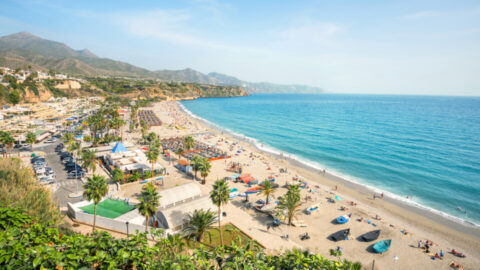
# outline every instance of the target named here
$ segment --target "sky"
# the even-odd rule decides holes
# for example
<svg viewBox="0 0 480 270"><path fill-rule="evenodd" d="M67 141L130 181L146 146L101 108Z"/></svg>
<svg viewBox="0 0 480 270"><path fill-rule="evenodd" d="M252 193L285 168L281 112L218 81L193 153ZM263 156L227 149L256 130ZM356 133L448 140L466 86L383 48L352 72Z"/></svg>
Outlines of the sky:
<svg viewBox="0 0 480 270"><path fill-rule="evenodd" d="M48 39L62 42L75 49L87 48L98 56L126 62L151 70L192 68L205 73L218 72L234 76L246 81L257 82L263 81L287 84L304 84L320 87L331 93L417 94L422 95L469 95L480 96L480 1L456 0L449 1L437 0L371 1L367 0L265 1L178 0L174 1L114 1L0 0L0 36L23 31Z"/></svg>

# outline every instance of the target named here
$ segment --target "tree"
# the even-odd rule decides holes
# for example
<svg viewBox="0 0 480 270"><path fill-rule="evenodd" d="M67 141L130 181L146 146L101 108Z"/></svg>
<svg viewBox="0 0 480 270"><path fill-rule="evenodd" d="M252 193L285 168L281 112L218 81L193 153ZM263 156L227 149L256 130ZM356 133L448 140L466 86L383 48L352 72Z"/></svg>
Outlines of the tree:
<svg viewBox="0 0 480 270"><path fill-rule="evenodd" d="M200 157L196 155L192 157L191 161L191 165L194 171L194 175L196 181L197 178L197 173L199 169L201 160L201 157Z"/></svg>
<svg viewBox="0 0 480 270"><path fill-rule="evenodd" d="M151 132L147 135L146 139L147 137L147 140L151 146L154 143L157 138L157 134L153 132Z"/></svg>
<svg viewBox="0 0 480 270"><path fill-rule="evenodd" d="M2 131L1 135L0 133L0 138L1 142L7 146L7 149L10 149L13 145L15 142L14 138L11 136L10 132L6 132ZM7 151L5 151L5 156L7 153Z"/></svg>
<svg viewBox="0 0 480 270"><path fill-rule="evenodd" d="M123 180L124 176L124 175L123 171L118 168L115 168L112 172L112 181L116 183L117 183Z"/></svg>
<svg viewBox="0 0 480 270"><path fill-rule="evenodd" d="M142 187L142 189L139 200L140 202L138 206L138 210L142 215L146 217L146 227L145 231L148 232L149 217L155 215L156 212L159 205L159 202L160 196L157 191L154 185L150 182L148 183Z"/></svg>
<svg viewBox="0 0 480 270"><path fill-rule="evenodd" d="M185 148L187 151L191 150L194 146L194 140L191 136L187 136L184 140Z"/></svg>
<svg viewBox="0 0 480 270"><path fill-rule="evenodd" d="M211 166L210 161L206 158L205 158L201 159L201 160L199 169L202 177L203 177L203 181L202 184L205 184L206 182L206 178L210 172Z"/></svg>
<svg viewBox="0 0 480 270"><path fill-rule="evenodd" d="M36 137L35 133L31 132L29 132L26 136L26 142L30 144L30 151L33 151L33 145L36 141Z"/></svg>
<svg viewBox="0 0 480 270"><path fill-rule="evenodd" d="M178 148L175 152L175 154L179 155L178 156L178 160L180 160L181 156L183 153L184 152L182 148Z"/></svg>
<svg viewBox="0 0 480 270"><path fill-rule="evenodd" d="M148 125L143 121L145 120L141 120L140 123L141 127L141 131L142 137L145 137L147 133L148 129Z"/></svg>
<svg viewBox="0 0 480 270"><path fill-rule="evenodd" d="M201 210L196 209L193 213L189 213L186 217L184 221L185 225L183 232L187 235L194 238L197 242L201 242L205 233L209 234L211 241L211 236L208 231L211 227L217 220L214 213L210 209L206 211L203 209L199 209Z"/></svg>
<svg viewBox="0 0 480 270"><path fill-rule="evenodd" d="M97 175L93 175L93 177L87 179L87 181L84 186L84 191L83 196L89 201L93 201L94 203L94 216L93 227L92 232L95 232L96 216L97 206L103 197L107 194L108 190L106 179L102 176Z"/></svg>
<svg viewBox="0 0 480 270"><path fill-rule="evenodd" d="M96 152L94 149L93 151L87 149L82 152L81 157L82 163L82 167L90 169L92 169L93 174L95 174L96 166L96 158L95 156Z"/></svg>
<svg viewBox="0 0 480 270"><path fill-rule="evenodd" d="M230 191L228 185L228 183L224 180L218 180L213 184L213 189L210 193L210 197L214 205L215 204L218 208L218 216L217 218L218 222L219 232L221 244L222 246L224 245L221 227L221 208L222 206L227 204L229 200L229 195Z"/></svg>
<svg viewBox="0 0 480 270"><path fill-rule="evenodd" d="M19 103L21 99L20 94L20 92L16 89L14 89L8 94L7 99L11 104L15 105Z"/></svg>
<svg viewBox="0 0 480 270"><path fill-rule="evenodd" d="M154 174L154 165L158 159L160 153L159 152L158 148L154 146L151 146L147 152L146 154L147 158L150 162L152 167L151 170L152 174L151 175L153 178Z"/></svg>
<svg viewBox="0 0 480 270"><path fill-rule="evenodd" d="M69 145L73 142L74 134L72 133L66 133L63 135L63 139L65 142L65 144Z"/></svg>
<svg viewBox="0 0 480 270"><path fill-rule="evenodd" d="M293 219L298 212L301 204L300 201L300 190L296 188L295 189L295 185L291 186L287 193L283 196L281 197L279 201L278 208L286 213L288 221L288 225L290 226Z"/></svg>
<svg viewBox="0 0 480 270"><path fill-rule="evenodd" d="M266 196L266 204L270 203L269 202L269 198L271 194L272 195L275 191L275 189L273 183L267 179L263 181L261 185L263 189L261 190L260 194L262 194Z"/></svg>

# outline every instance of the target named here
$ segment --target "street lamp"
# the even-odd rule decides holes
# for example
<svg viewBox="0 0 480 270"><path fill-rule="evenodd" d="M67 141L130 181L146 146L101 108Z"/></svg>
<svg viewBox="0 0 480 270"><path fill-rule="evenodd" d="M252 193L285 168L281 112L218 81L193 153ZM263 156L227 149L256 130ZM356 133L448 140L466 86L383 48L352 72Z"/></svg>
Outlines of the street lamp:
<svg viewBox="0 0 480 270"><path fill-rule="evenodd" d="M129 221L126 221L127 234L127 238L129 235Z"/></svg>

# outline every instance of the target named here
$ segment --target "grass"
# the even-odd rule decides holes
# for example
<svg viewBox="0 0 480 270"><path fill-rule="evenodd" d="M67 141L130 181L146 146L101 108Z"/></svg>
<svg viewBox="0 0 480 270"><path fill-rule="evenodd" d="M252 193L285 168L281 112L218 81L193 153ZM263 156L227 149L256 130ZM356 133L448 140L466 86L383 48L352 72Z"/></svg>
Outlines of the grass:
<svg viewBox="0 0 480 270"><path fill-rule="evenodd" d="M136 207L128 204L123 201L121 201L110 199L106 199L98 204L97 207L97 215L109 218L115 218L124 214L134 209ZM94 205L92 202L92 204L79 208L90 214L94 214Z"/></svg>
<svg viewBox="0 0 480 270"><path fill-rule="evenodd" d="M252 240L249 236L244 233L238 228L231 224L227 224L222 227L223 238L225 245L230 246L232 241L235 241L238 246L244 247L248 242ZM208 233L205 234L201 243L208 247L215 247L220 245L220 237L218 228L214 228L209 230L211 237L211 243ZM191 242L189 242L188 245L191 249L193 247ZM241 243L239 242L238 237L241 239ZM260 245L258 246L263 249Z"/></svg>

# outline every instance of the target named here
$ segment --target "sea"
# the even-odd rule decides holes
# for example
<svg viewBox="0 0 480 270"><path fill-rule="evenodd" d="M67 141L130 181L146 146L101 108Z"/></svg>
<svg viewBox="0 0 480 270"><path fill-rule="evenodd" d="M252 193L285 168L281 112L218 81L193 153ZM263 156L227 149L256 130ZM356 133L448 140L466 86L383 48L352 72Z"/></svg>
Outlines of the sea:
<svg viewBox="0 0 480 270"><path fill-rule="evenodd" d="M265 151L290 157L314 169L323 170L366 187L374 191L442 216L458 222L480 227L480 97L365 95L329 94L256 94L246 97L220 98L202 98L195 100L183 101L179 104L190 114L237 136L251 141L259 148Z"/></svg>

